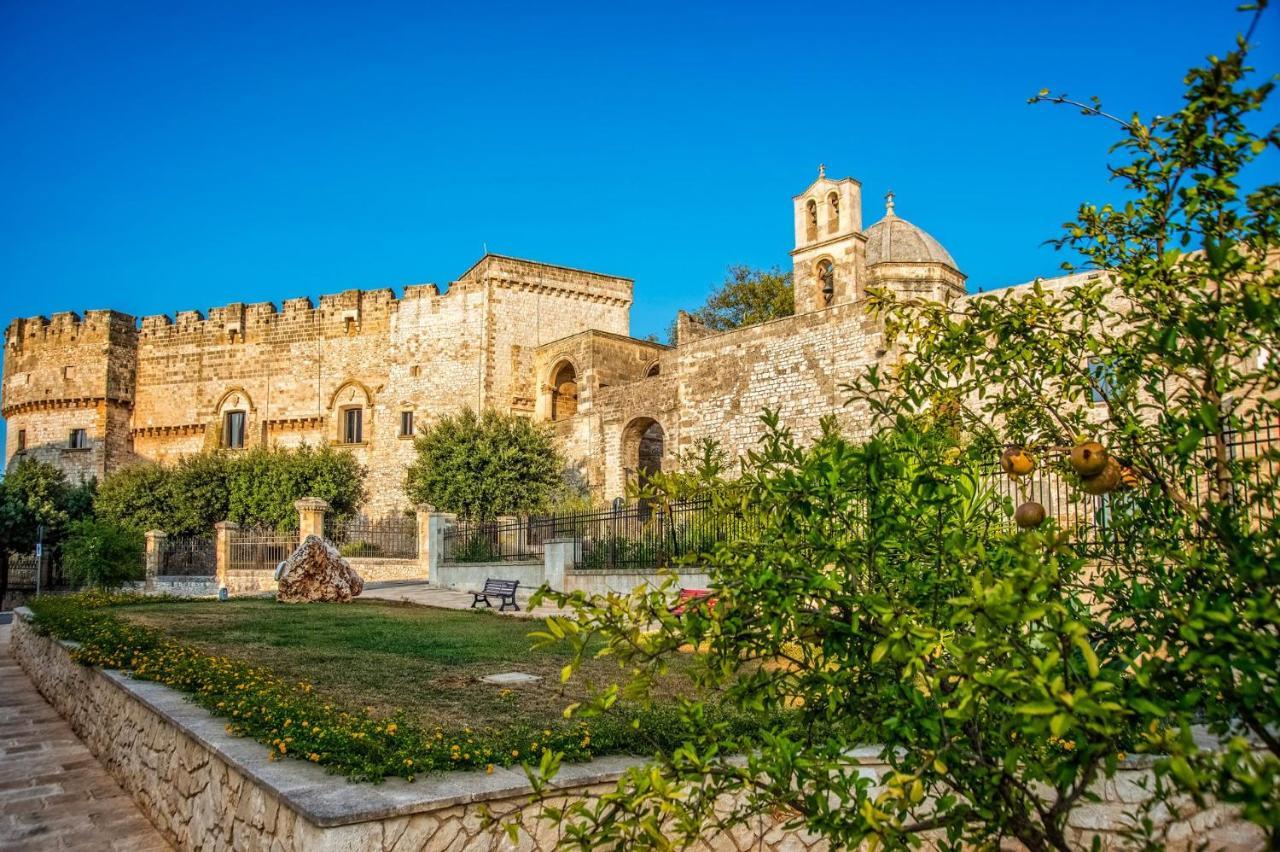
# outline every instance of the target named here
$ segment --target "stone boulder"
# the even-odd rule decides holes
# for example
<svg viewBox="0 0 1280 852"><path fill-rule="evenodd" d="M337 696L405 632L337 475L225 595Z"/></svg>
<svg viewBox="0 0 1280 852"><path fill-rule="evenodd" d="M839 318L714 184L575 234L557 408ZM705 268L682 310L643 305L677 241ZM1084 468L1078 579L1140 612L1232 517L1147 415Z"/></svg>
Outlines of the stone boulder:
<svg viewBox="0 0 1280 852"><path fill-rule="evenodd" d="M310 602L347 602L361 594L364 584L362 579L333 545L319 536L308 535L296 550L277 568L276 577L278 583L277 600L285 603Z"/></svg>

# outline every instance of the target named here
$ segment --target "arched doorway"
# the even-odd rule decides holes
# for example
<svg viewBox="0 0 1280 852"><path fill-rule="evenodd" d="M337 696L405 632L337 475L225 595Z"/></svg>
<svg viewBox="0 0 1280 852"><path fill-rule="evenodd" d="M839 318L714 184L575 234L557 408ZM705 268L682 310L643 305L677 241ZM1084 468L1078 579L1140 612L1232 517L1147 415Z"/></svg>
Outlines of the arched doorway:
<svg viewBox="0 0 1280 852"><path fill-rule="evenodd" d="M622 445L622 458L629 482L643 486L652 475L662 470L665 447L665 431L660 423L653 418L641 417L630 422L624 431Z"/></svg>
<svg viewBox="0 0 1280 852"><path fill-rule="evenodd" d="M572 363L565 361L553 373L551 384L551 420L556 421L568 418L576 414L578 399L578 387L576 371Z"/></svg>

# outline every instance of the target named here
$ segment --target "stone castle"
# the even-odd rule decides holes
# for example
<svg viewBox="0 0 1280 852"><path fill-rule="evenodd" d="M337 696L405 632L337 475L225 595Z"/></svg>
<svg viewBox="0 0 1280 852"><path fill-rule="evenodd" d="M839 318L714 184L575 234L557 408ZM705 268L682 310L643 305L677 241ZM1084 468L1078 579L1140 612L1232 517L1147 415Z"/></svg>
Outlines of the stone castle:
<svg viewBox="0 0 1280 852"><path fill-rule="evenodd" d="M772 408L801 438L816 433L821 416L834 414L851 433L865 429L865 414L847 405L841 385L886 356L880 331L863 306L868 285L939 300L965 298L965 277L949 253L930 235L896 214L891 194L883 218L863 229L861 187L855 179L830 180L820 168L818 179L793 200L795 316L714 334L682 312L673 347L629 336L632 280L487 253L443 292L434 285L408 286L399 299L387 288L270 303L242 304L138 319L109 309L13 320L6 329L2 407L7 422L6 465L22 457L51 461L79 480L142 461L169 462L204 449L329 443L349 448L369 470L370 512L390 512L407 506L402 484L418 428L463 407L513 412L550 423L565 457L597 498L612 499L641 473L673 464L680 452L711 436L733 455L743 453L759 438L761 409Z"/></svg>

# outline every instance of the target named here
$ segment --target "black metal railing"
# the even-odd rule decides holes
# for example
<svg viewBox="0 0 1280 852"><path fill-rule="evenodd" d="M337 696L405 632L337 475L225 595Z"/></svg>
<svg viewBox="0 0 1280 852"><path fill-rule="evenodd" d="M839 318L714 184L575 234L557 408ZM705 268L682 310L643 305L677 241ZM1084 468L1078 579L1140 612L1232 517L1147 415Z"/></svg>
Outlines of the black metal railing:
<svg viewBox="0 0 1280 852"><path fill-rule="evenodd" d="M327 517L325 523L325 537L338 547L341 554L348 557L418 558L418 530L415 516L392 516L376 520L360 517L341 520Z"/></svg>
<svg viewBox="0 0 1280 852"><path fill-rule="evenodd" d="M216 574L216 545L214 537L202 536L175 536L166 538L159 554L158 574L164 576L212 576Z"/></svg>
<svg viewBox="0 0 1280 852"><path fill-rule="evenodd" d="M229 570L274 570L279 563L287 558L298 545L298 534L294 532L281 532L270 529L244 529L232 532L229 542Z"/></svg>
<svg viewBox="0 0 1280 852"><path fill-rule="evenodd" d="M466 522L447 527L443 533L442 558L445 562L470 562L535 561L543 558L545 542L554 536L549 534L543 518L521 518L498 521L480 522Z"/></svg>
<svg viewBox="0 0 1280 852"><path fill-rule="evenodd" d="M695 500L663 506L644 502L612 510L557 517L561 535L569 534L581 541L581 550L574 567L581 570L647 570L697 563L700 555L709 554L717 543L740 538L748 532L748 523L741 517L713 509L709 500Z"/></svg>

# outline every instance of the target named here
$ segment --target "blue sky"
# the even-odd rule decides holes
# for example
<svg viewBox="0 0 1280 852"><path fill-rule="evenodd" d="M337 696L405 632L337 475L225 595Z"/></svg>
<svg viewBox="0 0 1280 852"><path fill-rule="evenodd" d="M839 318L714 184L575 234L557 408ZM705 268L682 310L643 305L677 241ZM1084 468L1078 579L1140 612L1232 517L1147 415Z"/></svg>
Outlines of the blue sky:
<svg viewBox="0 0 1280 852"><path fill-rule="evenodd" d="M894 189L900 214L933 233L955 256L976 291L1053 273L1061 259L1042 245L1081 201L1114 198L1102 167L1115 129L1067 109L1025 104L1040 87L1092 96L1121 113L1176 109L1183 72L1209 52L1226 50L1246 19L1228 2L690 4L298 3L50 3L0 4L0 318L110 306L137 315L428 281L445 284L488 250L635 278L634 334L663 333L678 308L696 306L732 263L787 266L792 234L790 198L813 180L818 162L863 181L865 224L882 215L884 191ZM1280 8L1258 32L1257 66L1280 70Z"/></svg>

